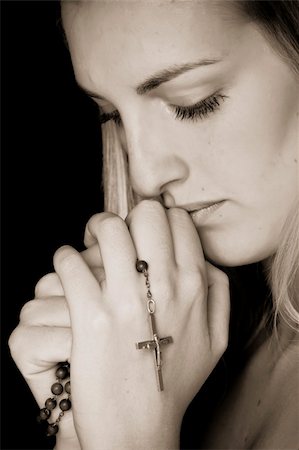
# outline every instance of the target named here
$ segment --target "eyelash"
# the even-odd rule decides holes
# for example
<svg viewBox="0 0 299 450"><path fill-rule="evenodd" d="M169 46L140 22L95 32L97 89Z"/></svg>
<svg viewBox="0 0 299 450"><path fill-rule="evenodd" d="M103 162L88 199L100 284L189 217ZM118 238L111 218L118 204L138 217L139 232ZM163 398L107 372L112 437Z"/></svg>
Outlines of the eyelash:
<svg viewBox="0 0 299 450"><path fill-rule="evenodd" d="M219 93L217 93L199 102L194 105L184 107L182 106L171 105L174 109L175 114L175 118L181 120L188 120L195 121L199 119L201 120L214 112L220 108L220 101L223 101L228 97Z"/></svg>
<svg viewBox="0 0 299 450"><path fill-rule="evenodd" d="M219 93L216 93L211 96L193 105L189 106L184 106L170 105L174 110L175 118L182 121L186 120L197 121L198 119L202 120L203 119L214 112L220 108L220 101L224 101L228 97ZM119 127L121 124L121 118L118 111L114 111L110 113L100 113L99 120L101 125L112 119Z"/></svg>

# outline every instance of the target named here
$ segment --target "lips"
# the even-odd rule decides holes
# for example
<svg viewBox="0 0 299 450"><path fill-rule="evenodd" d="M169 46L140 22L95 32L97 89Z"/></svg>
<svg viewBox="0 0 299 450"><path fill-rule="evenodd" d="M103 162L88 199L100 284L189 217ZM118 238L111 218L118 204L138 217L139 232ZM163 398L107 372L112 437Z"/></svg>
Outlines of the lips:
<svg viewBox="0 0 299 450"><path fill-rule="evenodd" d="M205 205L204 208L202 203L200 208L196 210L190 211L190 215L195 225L200 227L201 226L205 224L208 219L209 224L210 223L209 218L213 216L213 213L223 206L222 205L226 202L224 200L212 203L206 203L206 207Z"/></svg>
<svg viewBox="0 0 299 450"><path fill-rule="evenodd" d="M213 200L215 201L210 201L193 203L184 205L176 205L176 207L181 208L187 211L192 214L192 213L197 212L202 210L207 209L215 205L215 206L219 204L224 202L226 200Z"/></svg>

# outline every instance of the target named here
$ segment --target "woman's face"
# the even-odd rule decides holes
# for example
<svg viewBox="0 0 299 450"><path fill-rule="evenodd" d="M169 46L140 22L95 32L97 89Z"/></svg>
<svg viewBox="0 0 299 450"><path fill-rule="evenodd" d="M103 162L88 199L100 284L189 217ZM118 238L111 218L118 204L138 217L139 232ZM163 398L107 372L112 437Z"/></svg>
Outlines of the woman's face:
<svg viewBox="0 0 299 450"><path fill-rule="evenodd" d="M274 253L279 241L279 235L298 193L298 115L299 93L296 79L288 65L274 50L255 25L245 21L234 12L229 2L199 1L190 2L88 1L75 6L71 3L64 7L63 18L77 81L85 90L89 91L104 113L118 112L122 122L117 125L122 143L128 155L131 180L134 190L143 197L162 196L166 207L181 207L189 210L197 210L208 204L223 203L192 215L207 257L218 264L234 266L262 260Z"/></svg>

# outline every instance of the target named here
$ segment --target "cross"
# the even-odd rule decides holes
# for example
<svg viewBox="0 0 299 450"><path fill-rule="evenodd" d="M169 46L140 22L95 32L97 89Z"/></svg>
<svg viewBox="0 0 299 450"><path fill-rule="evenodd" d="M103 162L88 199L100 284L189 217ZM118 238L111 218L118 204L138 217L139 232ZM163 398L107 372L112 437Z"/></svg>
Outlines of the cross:
<svg viewBox="0 0 299 450"><path fill-rule="evenodd" d="M144 349L155 350L155 368L156 372L157 382L158 391L163 391L164 387L163 385L162 370L162 355L160 347L161 345L165 345L173 342L173 338L170 336L163 338L159 338L157 333L155 319L154 314L150 312L149 316L151 332L154 339L136 343L136 349Z"/></svg>

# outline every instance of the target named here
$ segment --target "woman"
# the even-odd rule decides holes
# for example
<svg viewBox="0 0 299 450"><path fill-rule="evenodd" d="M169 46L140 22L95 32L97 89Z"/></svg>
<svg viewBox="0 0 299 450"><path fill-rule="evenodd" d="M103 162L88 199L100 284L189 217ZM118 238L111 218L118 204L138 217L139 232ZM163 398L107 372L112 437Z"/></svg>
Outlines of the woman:
<svg viewBox="0 0 299 450"><path fill-rule="evenodd" d="M261 262L272 292L273 308L259 316L247 347L246 364L238 372L214 414L209 429L200 444L201 448L298 448L298 431L296 350L298 346L298 294L295 289L298 278L298 163L298 42L297 38L298 2L129 2L62 2L62 19L78 85L98 104L103 131L106 197L106 212L94 216L87 225L85 236L86 251L81 254L67 245L54 254L55 272L42 278L36 287L36 298L22 309L20 323L10 338L11 353L42 409L59 361L71 361L72 408L59 423L56 449L179 449L180 426L187 407L209 377L227 348L229 334L230 296L228 278L218 266L232 267ZM160 349L163 353L163 366L160 365ZM272 323L272 333L266 323Z"/></svg>

